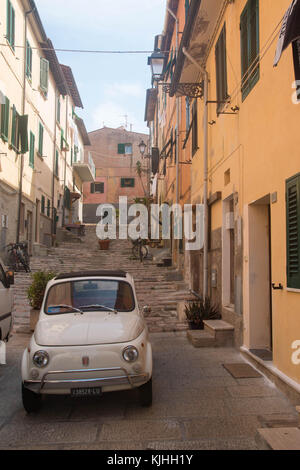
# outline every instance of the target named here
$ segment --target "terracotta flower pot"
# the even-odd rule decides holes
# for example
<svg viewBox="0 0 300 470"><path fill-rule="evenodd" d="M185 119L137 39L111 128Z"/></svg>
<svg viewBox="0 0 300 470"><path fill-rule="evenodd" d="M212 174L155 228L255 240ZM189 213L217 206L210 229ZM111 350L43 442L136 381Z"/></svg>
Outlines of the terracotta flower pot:
<svg viewBox="0 0 300 470"><path fill-rule="evenodd" d="M100 250L107 250L109 249L110 241L111 240L98 240Z"/></svg>

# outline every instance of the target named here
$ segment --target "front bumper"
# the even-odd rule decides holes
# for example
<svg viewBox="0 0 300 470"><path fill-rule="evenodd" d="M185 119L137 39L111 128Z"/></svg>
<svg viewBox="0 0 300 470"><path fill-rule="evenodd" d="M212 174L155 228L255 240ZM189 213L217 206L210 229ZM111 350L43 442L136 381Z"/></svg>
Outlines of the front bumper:
<svg viewBox="0 0 300 470"><path fill-rule="evenodd" d="M28 389L36 393L71 393L71 388L78 388L101 387L105 393L105 391L109 391L127 389L138 387L142 385L150 380L150 376L148 373L134 374L129 374L125 368L114 367L112 368L88 369L81 370L50 371L45 373L41 380L28 380L24 381L24 386Z"/></svg>

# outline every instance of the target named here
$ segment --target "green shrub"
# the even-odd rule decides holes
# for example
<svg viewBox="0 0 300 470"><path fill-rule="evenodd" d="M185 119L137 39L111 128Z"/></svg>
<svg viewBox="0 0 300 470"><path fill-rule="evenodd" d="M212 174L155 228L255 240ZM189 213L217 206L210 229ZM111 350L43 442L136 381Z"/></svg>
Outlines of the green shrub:
<svg viewBox="0 0 300 470"><path fill-rule="evenodd" d="M33 281L27 291L27 296L29 300L30 304L32 308L37 310L41 308L46 288L48 282L56 276L56 273L52 272L38 271L31 275Z"/></svg>
<svg viewBox="0 0 300 470"><path fill-rule="evenodd" d="M188 303L185 307L185 311L186 317L192 328L197 329L204 329L204 320L214 320L221 319L221 316L218 305L213 305L210 298L206 297L205 299L202 298L197 301L192 302Z"/></svg>

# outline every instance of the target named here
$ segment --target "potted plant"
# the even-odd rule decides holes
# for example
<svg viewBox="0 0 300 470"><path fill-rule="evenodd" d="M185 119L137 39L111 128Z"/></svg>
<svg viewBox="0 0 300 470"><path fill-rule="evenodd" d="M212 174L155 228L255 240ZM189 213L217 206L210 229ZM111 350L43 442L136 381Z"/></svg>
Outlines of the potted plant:
<svg viewBox="0 0 300 470"><path fill-rule="evenodd" d="M206 297L205 299L201 298L197 301L189 302L185 307L185 312L189 325L191 329L204 330L204 320L214 320L221 319L221 315L219 311L219 306L213 305L210 298Z"/></svg>
<svg viewBox="0 0 300 470"><path fill-rule="evenodd" d="M98 240L98 242L100 250L109 250L110 240L108 239L104 239L106 240Z"/></svg>
<svg viewBox="0 0 300 470"><path fill-rule="evenodd" d="M32 274L32 282L30 286L27 291L27 296L29 300L31 306L30 317L30 327L33 332L39 316L39 315L43 300L46 287L48 282L56 276L56 273L52 272L39 271Z"/></svg>

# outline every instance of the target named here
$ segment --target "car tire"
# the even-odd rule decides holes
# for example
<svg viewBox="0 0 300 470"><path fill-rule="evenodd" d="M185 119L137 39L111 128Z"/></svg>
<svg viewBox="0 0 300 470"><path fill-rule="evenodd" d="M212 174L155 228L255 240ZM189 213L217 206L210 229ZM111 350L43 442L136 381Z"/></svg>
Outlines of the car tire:
<svg viewBox="0 0 300 470"><path fill-rule="evenodd" d="M139 388L139 397L141 406L148 407L152 405L152 377L149 381L140 387Z"/></svg>
<svg viewBox="0 0 300 470"><path fill-rule="evenodd" d="M37 394L25 388L23 384L22 385L22 398L23 406L26 411L28 414L39 411L39 410L41 406L41 398L42 398L40 394Z"/></svg>

